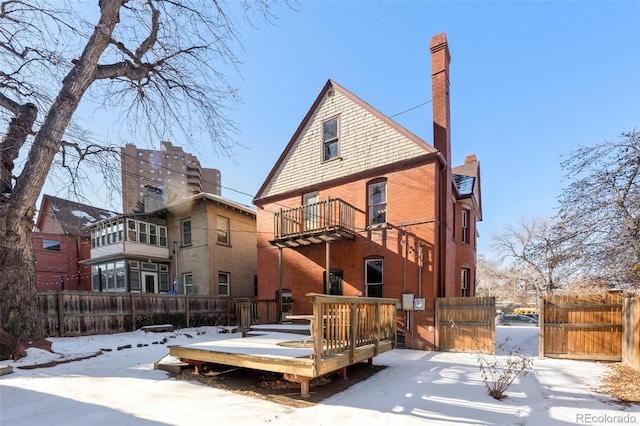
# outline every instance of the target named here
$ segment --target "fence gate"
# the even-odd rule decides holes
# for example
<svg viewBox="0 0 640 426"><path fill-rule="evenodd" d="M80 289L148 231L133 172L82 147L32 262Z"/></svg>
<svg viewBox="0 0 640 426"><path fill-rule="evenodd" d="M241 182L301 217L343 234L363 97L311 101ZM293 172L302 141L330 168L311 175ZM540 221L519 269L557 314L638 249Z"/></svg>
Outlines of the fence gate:
<svg viewBox="0 0 640 426"><path fill-rule="evenodd" d="M546 295L541 299L539 354L543 357L609 361L622 361L622 294L596 294L594 295Z"/></svg>
<svg viewBox="0 0 640 426"><path fill-rule="evenodd" d="M495 353L495 297L449 297L436 299L435 306L436 328L436 349L440 351L475 352Z"/></svg>

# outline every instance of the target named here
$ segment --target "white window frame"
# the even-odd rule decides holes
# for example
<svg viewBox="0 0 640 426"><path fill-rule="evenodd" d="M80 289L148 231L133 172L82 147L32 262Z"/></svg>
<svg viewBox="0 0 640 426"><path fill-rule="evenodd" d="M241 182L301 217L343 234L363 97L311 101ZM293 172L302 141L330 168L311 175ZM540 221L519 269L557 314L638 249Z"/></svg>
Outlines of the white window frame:
<svg viewBox="0 0 640 426"><path fill-rule="evenodd" d="M182 277L183 279L183 293L186 294L193 294L193 273L189 272L187 273L183 273Z"/></svg>
<svg viewBox="0 0 640 426"><path fill-rule="evenodd" d="M387 190L388 188L386 180L377 180L367 184L367 214L368 226L382 225L387 223L387 203L388 197ZM373 189L382 188L379 192L382 193L381 200L375 200L378 202L374 202L373 197L375 193Z"/></svg>
<svg viewBox="0 0 640 426"><path fill-rule="evenodd" d="M230 296L230 273L226 272L218 272L218 296ZM220 279L223 278L222 280ZM222 282L225 281L227 282Z"/></svg>
<svg viewBox="0 0 640 426"><path fill-rule="evenodd" d="M365 268L365 289L366 297L383 297L384 285L384 258L373 258L371 259L366 259L364 264ZM369 269L368 264L374 262L380 262L381 269L380 274L381 279L380 282L376 282L370 281L369 273L368 272ZM379 296L375 295L374 296L370 295L370 287L380 287Z"/></svg>
<svg viewBox="0 0 640 426"><path fill-rule="evenodd" d="M323 161L329 161L335 158L338 158L340 154L339 136L340 130L340 125L338 117L334 117L327 120L322 123L322 155ZM332 124L330 123L335 122L335 135L327 135L326 128L327 130L327 125ZM334 155L331 155L331 149L335 144L335 151Z"/></svg>
<svg viewBox="0 0 640 426"><path fill-rule="evenodd" d="M230 219L226 217L221 216L217 216L216 220L217 228L217 244L226 245L230 245ZM221 236L225 237L221 239Z"/></svg>

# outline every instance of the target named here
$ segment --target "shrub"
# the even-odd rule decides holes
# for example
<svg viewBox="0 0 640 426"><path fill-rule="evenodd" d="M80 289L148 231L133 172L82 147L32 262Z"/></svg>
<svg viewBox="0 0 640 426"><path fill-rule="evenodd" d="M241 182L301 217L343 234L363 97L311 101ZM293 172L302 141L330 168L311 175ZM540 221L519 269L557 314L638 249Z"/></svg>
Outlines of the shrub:
<svg viewBox="0 0 640 426"><path fill-rule="evenodd" d="M524 377L533 367L533 360L531 357L521 354L519 347L509 345L510 338L506 338L505 342L498 344L498 348L507 355L499 356L478 352L477 357L482 378L489 395L498 400L506 398L506 391L516 379L520 376Z"/></svg>

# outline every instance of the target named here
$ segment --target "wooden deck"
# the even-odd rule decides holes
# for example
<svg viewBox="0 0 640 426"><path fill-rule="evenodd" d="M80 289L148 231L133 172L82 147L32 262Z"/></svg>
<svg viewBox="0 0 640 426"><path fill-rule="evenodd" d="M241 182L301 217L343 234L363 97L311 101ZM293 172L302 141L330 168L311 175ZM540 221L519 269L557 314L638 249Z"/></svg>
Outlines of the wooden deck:
<svg viewBox="0 0 640 426"><path fill-rule="evenodd" d="M277 332L219 341L204 342L188 345L170 346L170 355L180 358L184 362L194 365L198 368L203 363L213 363L283 373L285 379L301 384L301 392L303 396L309 396L309 380L339 370L346 374L346 367L367 360L371 361L376 355L394 349L396 345L396 299L348 297L309 294L313 305L313 330L311 340L305 344L300 340L300 335Z"/></svg>

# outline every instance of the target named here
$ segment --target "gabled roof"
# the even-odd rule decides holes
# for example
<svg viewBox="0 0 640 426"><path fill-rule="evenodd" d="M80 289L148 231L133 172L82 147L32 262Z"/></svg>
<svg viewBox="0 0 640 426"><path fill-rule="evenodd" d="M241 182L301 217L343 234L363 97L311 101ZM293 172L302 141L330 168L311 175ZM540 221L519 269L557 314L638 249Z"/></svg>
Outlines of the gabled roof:
<svg viewBox="0 0 640 426"><path fill-rule="evenodd" d="M207 200L213 202L226 208L232 209L250 216L256 217L256 211L252 208L211 193L202 192L168 205L155 211L169 210L170 211L172 207L180 206L191 203L197 200Z"/></svg>
<svg viewBox="0 0 640 426"><path fill-rule="evenodd" d="M41 204L41 210L36 224L36 228L41 229L46 219L52 219L49 217L47 218L43 215L53 215L53 219L61 226L65 234L80 236L88 236L88 231L84 228L93 223L116 216L118 213L111 211L72 201L59 198L44 194Z"/></svg>
<svg viewBox="0 0 640 426"><path fill-rule="evenodd" d="M301 156L294 158L297 145L306 134L313 134L318 143L318 150L321 146L320 137L308 126L315 120L321 120L318 116L322 108L331 109L333 116L349 114L355 108L358 112L358 116L362 121L368 118L383 126L378 126L374 129L367 128L365 133L382 132L388 131L396 137L390 143L402 143L402 149L396 149L392 146L385 146L386 150L395 154L388 156L386 165L419 158L434 157L440 152L415 135L332 80L328 80L283 151L254 198L254 202L281 194L283 190L279 188L272 188L274 181L278 179L288 163L298 163L298 178L307 178L309 170L314 167L313 162L319 159ZM366 165L354 158L345 158L341 165L341 178L353 174L361 173L366 170ZM353 141L362 144L361 151L369 151L373 143L384 144L389 144L391 140L387 137L380 137L373 142L363 137L354 136L354 130L350 129L351 134L345 132L346 138L351 137ZM346 110L340 109L331 102L339 103L340 99L344 100L351 108ZM336 176L323 172L323 182L330 180ZM346 164L352 160L355 164ZM285 169L283 173L292 173ZM330 165L337 169L338 165ZM368 156L374 158L377 154ZM311 182L316 185L321 182Z"/></svg>

